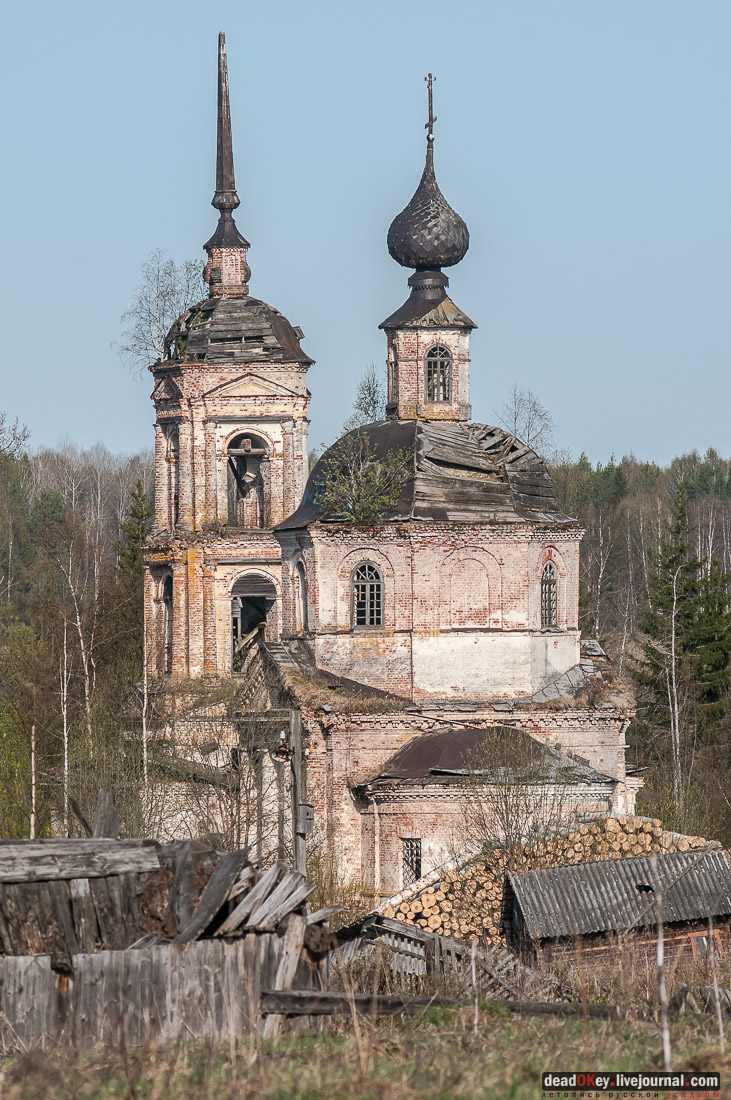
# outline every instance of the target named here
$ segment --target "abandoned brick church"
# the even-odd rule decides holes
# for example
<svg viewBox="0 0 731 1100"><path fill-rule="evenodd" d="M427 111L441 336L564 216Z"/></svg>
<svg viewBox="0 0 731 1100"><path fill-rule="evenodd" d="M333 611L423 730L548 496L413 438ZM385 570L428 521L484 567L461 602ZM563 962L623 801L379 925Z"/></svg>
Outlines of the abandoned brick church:
<svg viewBox="0 0 731 1100"><path fill-rule="evenodd" d="M248 244L233 220L239 199L235 188L225 41L219 41L216 191L212 201L220 220L206 247L209 298L187 310L170 331L165 359L153 364L156 468L155 526L146 551L145 611L150 663L160 678L244 677L253 647L279 679L283 698L301 710L307 749L307 788L319 832L338 846L351 872L384 896L446 859L459 822L471 751L486 728L553 746L557 761L571 762L575 802L586 810L632 812L639 783L625 769L625 736L632 705L597 643L582 643L578 627L579 551L582 532L576 521L560 511L544 461L512 435L470 419L470 336L476 324L449 298L446 269L459 263L469 247L468 227L443 198L435 177L431 101L425 165L417 191L388 230L388 252L411 273L408 300L384 321L388 401L382 419L359 430L357 445L371 467L397 452L407 471L399 500L366 525L323 507L323 481L348 451L347 438L322 456L308 477L308 370L313 361L301 347L302 330L249 292ZM320 683L320 695L301 689Z"/></svg>

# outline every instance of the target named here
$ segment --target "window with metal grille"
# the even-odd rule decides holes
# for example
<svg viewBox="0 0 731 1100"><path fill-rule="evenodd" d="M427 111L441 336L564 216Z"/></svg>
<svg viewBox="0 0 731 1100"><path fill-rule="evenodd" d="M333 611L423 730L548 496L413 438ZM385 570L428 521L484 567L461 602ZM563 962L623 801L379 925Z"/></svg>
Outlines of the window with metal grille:
<svg viewBox="0 0 731 1100"><path fill-rule="evenodd" d="M421 878L422 874L421 838L402 838L403 856L403 886L405 887Z"/></svg>
<svg viewBox="0 0 731 1100"><path fill-rule="evenodd" d="M357 566L352 575L352 625L359 627L379 627L383 625L383 581L379 570L373 563L365 562Z"/></svg>
<svg viewBox="0 0 731 1100"><path fill-rule="evenodd" d="M555 565L551 562L547 562L543 568L541 580L541 628L548 628L558 626L557 601L557 575Z"/></svg>
<svg viewBox="0 0 731 1100"><path fill-rule="evenodd" d="M448 348L440 344L432 346L426 353L425 360L425 379L426 401L431 402L447 402L452 400L452 355Z"/></svg>

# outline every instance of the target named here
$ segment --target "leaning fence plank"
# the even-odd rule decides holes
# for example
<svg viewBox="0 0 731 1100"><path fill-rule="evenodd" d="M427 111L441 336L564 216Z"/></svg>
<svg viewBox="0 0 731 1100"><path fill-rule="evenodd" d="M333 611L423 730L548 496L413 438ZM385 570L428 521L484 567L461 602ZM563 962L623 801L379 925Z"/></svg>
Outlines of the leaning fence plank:
<svg viewBox="0 0 731 1100"><path fill-rule="evenodd" d="M281 952L274 980L277 989L289 989L294 979L303 945L306 926L306 917L296 914L290 914L286 931L281 944ZM283 1017L274 1013L265 1020L263 1028L263 1038L268 1039L275 1038L279 1033Z"/></svg>
<svg viewBox="0 0 731 1100"><path fill-rule="evenodd" d="M217 933L219 935L226 935L236 930L257 904L267 896L269 892L276 883L286 864L281 861L277 861L264 873L259 881L242 899L221 926Z"/></svg>
<svg viewBox="0 0 731 1100"><path fill-rule="evenodd" d="M247 859L247 850L238 850L225 855L209 880L199 905L192 919L175 940L175 944L184 944L193 941L205 930L215 917L228 897L229 892L239 875Z"/></svg>

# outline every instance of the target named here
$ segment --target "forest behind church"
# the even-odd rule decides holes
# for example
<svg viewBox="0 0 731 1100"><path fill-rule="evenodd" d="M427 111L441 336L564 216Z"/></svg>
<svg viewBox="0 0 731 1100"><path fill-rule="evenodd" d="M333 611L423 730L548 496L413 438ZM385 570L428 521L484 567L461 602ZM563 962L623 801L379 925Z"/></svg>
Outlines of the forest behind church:
<svg viewBox="0 0 731 1100"><path fill-rule="evenodd" d="M98 786L109 785L133 795L143 780L137 744L142 664L142 542L151 522L152 454L112 455L101 445L83 451L67 441L55 447L32 448L26 432L2 418L0 422L0 836L44 835L52 825L74 828L67 801L73 797L89 815ZM662 817L666 826L731 842L731 689L729 685L731 634L728 583L731 572L731 461L712 450L678 456L667 467L629 457L603 464L558 455L550 465L560 506L585 526L581 557L581 623L583 635L599 639L614 661L614 676L630 685L638 700L637 718L629 732L629 759L646 777L638 811ZM145 827L128 816L127 829Z"/></svg>

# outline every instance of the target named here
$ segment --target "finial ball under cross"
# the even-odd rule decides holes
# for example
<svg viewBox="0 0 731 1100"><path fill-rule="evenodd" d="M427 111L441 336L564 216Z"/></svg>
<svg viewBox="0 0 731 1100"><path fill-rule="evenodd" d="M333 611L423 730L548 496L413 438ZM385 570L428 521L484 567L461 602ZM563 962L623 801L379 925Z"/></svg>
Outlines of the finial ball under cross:
<svg viewBox="0 0 731 1100"><path fill-rule="evenodd" d="M428 86L428 109L429 113L428 122L424 125L428 132L427 137L427 142L433 142L434 138L433 131L433 126L436 120L437 120L433 113L433 84L437 77L430 73L424 78Z"/></svg>

